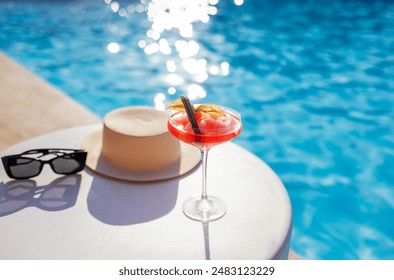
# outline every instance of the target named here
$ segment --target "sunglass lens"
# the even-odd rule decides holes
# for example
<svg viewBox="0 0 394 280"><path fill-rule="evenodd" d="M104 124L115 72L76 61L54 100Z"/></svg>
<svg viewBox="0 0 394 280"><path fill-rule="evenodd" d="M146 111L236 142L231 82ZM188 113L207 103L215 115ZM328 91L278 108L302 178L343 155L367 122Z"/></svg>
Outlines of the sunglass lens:
<svg viewBox="0 0 394 280"><path fill-rule="evenodd" d="M65 155L61 157L54 159L51 164L53 169L56 173L63 174L71 174L76 173L82 170L85 166L84 161L79 160L74 154L70 155Z"/></svg>
<svg viewBox="0 0 394 280"><path fill-rule="evenodd" d="M8 161L8 167L11 174L14 178L20 179L24 179L28 178L33 177L39 174L41 170L41 164L40 162L33 159L25 158L12 158L14 159Z"/></svg>

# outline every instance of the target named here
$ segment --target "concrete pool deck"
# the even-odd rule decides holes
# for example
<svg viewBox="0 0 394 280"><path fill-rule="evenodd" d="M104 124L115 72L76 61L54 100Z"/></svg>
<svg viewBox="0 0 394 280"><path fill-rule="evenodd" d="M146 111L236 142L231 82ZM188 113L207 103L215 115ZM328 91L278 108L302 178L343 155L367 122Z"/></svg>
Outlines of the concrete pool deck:
<svg viewBox="0 0 394 280"><path fill-rule="evenodd" d="M59 91L12 60L3 53L0 52L0 126L1 130L0 137L0 151L1 151L12 145L30 138L56 130L80 125L96 123L100 121L98 117Z"/></svg>
<svg viewBox="0 0 394 280"><path fill-rule="evenodd" d="M0 103L1 107L0 112L0 152L15 144L49 132L71 127L96 123L100 122L100 118L81 105L70 98L40 78L30 72L1 52L0 53ZM288 259L295 260L301 259L298 255L291 251Z"/></svg>

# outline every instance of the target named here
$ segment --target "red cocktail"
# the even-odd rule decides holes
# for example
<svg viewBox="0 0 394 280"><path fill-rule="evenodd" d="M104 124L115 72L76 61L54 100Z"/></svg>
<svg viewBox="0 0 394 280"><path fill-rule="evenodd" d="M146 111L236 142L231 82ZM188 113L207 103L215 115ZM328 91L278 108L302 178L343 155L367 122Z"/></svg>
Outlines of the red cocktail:
<svg viewBox="0 0 394 280"><path fill-rule="evenodd" d="M226 212L226 204L219 198L207 195L207 189L206 178L208 153L209 149L216 145L229 141L239 135L242 129L241 118L240 114L232 109L211 104L201 105L195 108L193 106L192 112L187 113L183 105L176 101L174 106L168 105L171 110L168 122L168 129L175 137L182 141L198 147L201 150L203 175L202 195L198 197L194 197L190 198L183 203L183 211L186 216L194 220L205 222L216 220L222 217ZM194 115L195 121L195 125L190 119L190 114ZM198 126L196 131L196 124Z"/></svg>
<svg viewBox="0 0 394 280"><path fill-rule="evenodd" d="M201 133L198 134L194 133L186 112L176 112L170 116L170 119L168 123L168 129L175 137L182 141L196 146L201 149L208 149L214 146L228 141L240 134L242 128L239 116L236 112L230 109L221 107L226 113L222 116L211 115L208 113L195 112L195 116Z"/></svg>

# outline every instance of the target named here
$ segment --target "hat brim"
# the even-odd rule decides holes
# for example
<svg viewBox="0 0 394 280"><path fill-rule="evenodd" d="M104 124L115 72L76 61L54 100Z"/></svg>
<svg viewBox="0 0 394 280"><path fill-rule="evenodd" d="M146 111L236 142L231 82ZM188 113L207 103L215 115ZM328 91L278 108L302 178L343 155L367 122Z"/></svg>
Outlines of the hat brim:
<svg viewBox="0 0 394 280"><path fill-rule="evenodd" d="M117 166L112 163L101 153L102 147L102 129L89 134L83 141L81 147L88 152L86 162L86 166L97 173L113 178L122 180L138 182L148 182L164 180L175 178L183 175L192 170L201 160L200 151L195 147L186 143L180 142L180 146L181 154L179 160L168 166L161 169L146 171L139 171L127 170Z"/></svg>

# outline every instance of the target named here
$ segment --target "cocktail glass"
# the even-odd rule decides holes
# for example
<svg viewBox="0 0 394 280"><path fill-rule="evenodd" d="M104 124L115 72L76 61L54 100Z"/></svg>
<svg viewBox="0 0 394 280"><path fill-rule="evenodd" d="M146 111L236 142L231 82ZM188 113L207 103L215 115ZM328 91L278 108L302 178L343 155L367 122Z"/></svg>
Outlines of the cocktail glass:
<svg viewBox="0 0 394 280"><path fill-rule="evenodd" d="M184 214L191 219L203 222L207 222L216 220L224 216L226 212L226 204L220 198L213 196L207 194L207 171L208 153L212 147L223 143L229 141L239 135L242 129L241 117L239 113L232 109L221 106L220 107L224 115L217 116L199 112L195 113L196 119L201 133L194 132L186 112L182 111L171 111L168 122L168 129L175 137L182 141L195 146L199 148L201 152L202 168L202 196L192 197L183 202L182 206Z"/></svg>

